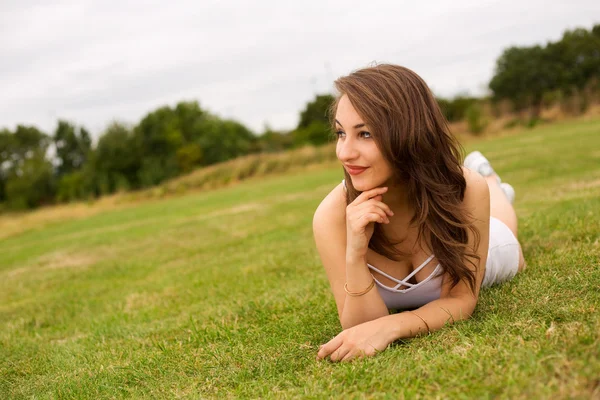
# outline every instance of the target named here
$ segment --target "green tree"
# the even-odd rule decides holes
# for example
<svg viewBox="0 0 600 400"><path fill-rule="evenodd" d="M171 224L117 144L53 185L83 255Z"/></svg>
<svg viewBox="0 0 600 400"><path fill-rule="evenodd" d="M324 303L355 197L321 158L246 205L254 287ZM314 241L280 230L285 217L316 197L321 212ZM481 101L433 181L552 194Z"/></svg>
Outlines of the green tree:
<svg viewBox="0 0 600 400"><path fill-rule="evenodd" d="M474 97L464 95L460 95L450 100L441 98L437 98L438 103L447 120L451 122L463 120L465 118L467 109L473 104L479 100Z"/></svg>
<svg viewBox="0 0 600 400"><path fill-rule="evenodd" d="M4 182L4 196L9 207L16 209L30 208L53 202L55 190L55 184L53 167L50 161L46 158L46 154L50 140L48 136L33 126L18 125L14 133L4 130L0 135L0 152L2 159L2 178Z"/></svg>
<svg viewBox="0 0 600 400"><path fill-rule="evenodd" d="M559 64L552 62L552 54L540 46L532 47L512 47L504 51L501 57L497 60L495 73L489 85L496 100L503 99L510 99L518 110L533 105L535 115L538 115L544 93L558 87L562 70Z"/></svg>
<svg viewBox="0 0 600 400"><path fill-rule="evenodd" d="M333 139L332 130L329 124L326 124L320 121L313 121L310 125L304 128L299 128L292 132L293 141L295 147L311 144L316 146L325 144L329 142Z"/></svg>
<svg viewBox="0 0 600 400"><path fill-rule="evenodd" d="M581 28L565 32L561 40L553 45L556 49L556 53L560 54L565 74L565 84L581 90L593 77L600 77L600 25L597 25L590 31Z"/></svg>
<svg viewBox="0 0 600 400"><path fill-rule="evenodd" d="M8 206L13 209L23 209L34 208L43 205L53 203L55 194L53 165L40 153L37 153L25 160L20 169L20 175L12 175L7 179L6 186L6 194Z"/></svg>
<svg viewBox="0 0 600 400"><path fill-rule="evenodd" d="M99 138L97 146L91 153L80 175L70 176L64 183L65 187L58 192L69 194L61 197L66 200L70 200L69 195L75 194L84 198L112 193L116 191L139 187L138 176L138 171L140 167L140 161L138 157L138 153L131 130L123 124L114 121L106 129ZM79 190L71 186L79 181L83 186Z"/></svg>
<svg viewBox="0 0 600 400"><path fill-rule="evenodd" d="M181 172L185 173L190 171L201 162L203 153L201 147L196 143L190 143L183 146L178 149L176 155L179 168Z"/></svg>
<svg viewBox="0 0 600 400"><path fill-rule="evenodd" d="M63 120L59 120L53 138L56 149L56 155L59 161L57 172L59 176L65 175L81 169L85 163L91 150L91 139L90 135L84 127L76 127L75 125Z"/></svg>
<svg viewBox="0 0 600 400"><path fill-rule="evenodd" d="M65 202L92 197L94 193L92 188L87 184L85 174L82 170L79 170L62 175L59 179L57 186L56 200L60 202Z"/></svg>
<svg viewBox="0 0 600 400"><path fill-rule="evenodd" d="M255 148L256 137L250 130L243 125L233 120L222 120L215 116L211 116L203 120L199 128L201 135L197 142L203 152L203 164L208 165L232 159L249 153L251 149Z"/></svg>
<svg viewBox="0 0 600 400"><path fill-rule="evenodd" d="M307 128L315 122L319 122L323 125L329 126L330 124L328 113L330 108L336 99L331 94L325 94L323 95L317 95L313 101L309 102L300 114L300 118L297 129Z"/></svg>
<svg viewBox="0 0 600 400"><path fill-rule="evenodd" d="M34 126L18 125L12 135L12 140L9 140L9 147L7 163L11 172L16 174L20 170L27 159L30 158L36 154L40 153L45 155L50 143L50 138L44 133L35 127Z"/></svg>
<svg viewBox="0 0 600 400"><path fill-rule="evenodd" d="M13 137L10 131L6 129L2 129L0 132L0 202L4 202L6 198L5 185L6 187L6 181L8 177L10 163L11 157L11 153L13 145Z"/></svg>
<svg viewBox="0 0 600 400"><path fill-rule="evenodd" d="M313 101L309 102L301 112L299 122L297 128L291 133L293 140L294 146L301 146L307 144L320 145L328 142L331 138L331 130L329 116L329 111L335 100L333 96L328 93L323 95L317 95Z"/></svg>
<svg viewBox="0 0 600 400"><path fill-rule="evenodd" d="M591 80L600 78L600 25L595 25L590 31L580 28L570 31L566 31L560 41L541 46L523 47L513 47L506 49L497 61L494 75L489 85L494 95L494 100L509 99L517 109L533 106L535 118L538 114L545 95L548 99L548 93L567 93L582 90Z"/></svg>
<svg viewBox="0 0 600 400"><path fill-rule="evenodd" d="M256 144L256 151L261 152L277 152L292 148L294 143L292 134L285 132L274 131L269 125L265 125L264 131L257 139Z"/></svg>
<svg viewBox="0 0 600 400"><path fill-rule="evenodd" d="M478 135L482 133L487 125L484 119L482 108L480 104L474 101L467 109L465 113L469 129L470 132Z"/></svg>
<svg viewBox="0 0 600 400"><path fill-rule="evenodd" d="M184 138L185 142L190 143L197 141L202 135L202 125L205 119L209 117L209 113L201 109L197 101L191 101L189 102L181 102L177 104L174 110L178 123L178 127Z"/></svg>
<svg viewBox="0 0 600 400"><path fill-rule="evenodd" d="M176 155L178 148L184 144L185 139L180 129L178 118L176 113L170 107L166 106L158 109L146 115L134 129L134 140L137 151L137 156L141 161L140 168L138 171L138 180L143 187L152 186L175 176L180 172L177 164Z"/></svg>
<svg viewBox="0 0 600 400"><path fill-rule="evenodd" d="M240 123L230 120L223 120L201 109L197 102L179 102L174 109L166 106L149 113L134 129L134 139L137 157L140 161L140 166L137 174L139 183L143 187L153 185L182 173L190 170L199 165L207 165L231 159L256 150L256 138L253 133Z"/></svg>

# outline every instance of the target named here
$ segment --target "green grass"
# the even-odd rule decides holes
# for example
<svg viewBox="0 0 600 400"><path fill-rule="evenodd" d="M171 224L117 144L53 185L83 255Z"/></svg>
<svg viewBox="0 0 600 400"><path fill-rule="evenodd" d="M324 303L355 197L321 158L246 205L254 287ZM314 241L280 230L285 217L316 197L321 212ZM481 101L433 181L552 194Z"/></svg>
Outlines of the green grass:
<svg viewBox="0 0 600 400"><path fill-rule="evenodd" d="M474 317L427 336L397 343L376 357L346 364L315 362L317 347L337 334L340 328L333 299L312 240L312 213L325 194L342 179L340 168L305 171L261 180L253 179L234 186L172 199L156 200L75 220L56 223L10 236L0 242L0 399L9 398L279 398L283 397L334 398L598 398L600 391L600 120L563 123L470 144L468 150L477 148L488 155L499 174L516 188L520 235L529 269L507 284L483 291Z"/></svg>

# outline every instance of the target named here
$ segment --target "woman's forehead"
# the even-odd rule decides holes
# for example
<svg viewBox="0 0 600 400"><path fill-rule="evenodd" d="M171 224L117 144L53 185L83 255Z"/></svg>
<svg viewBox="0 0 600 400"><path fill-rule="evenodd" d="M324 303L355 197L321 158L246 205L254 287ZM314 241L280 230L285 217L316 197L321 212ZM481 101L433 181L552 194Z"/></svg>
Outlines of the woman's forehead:
<svg viewBox="0 0 600 400"><path fill-rule="evenodd" d="M357 125L361 125L364 124L364 121L356 111L352 104L346 95L343 95L340 99L337 106L335 120L345 128L353 127Z"/></svg>

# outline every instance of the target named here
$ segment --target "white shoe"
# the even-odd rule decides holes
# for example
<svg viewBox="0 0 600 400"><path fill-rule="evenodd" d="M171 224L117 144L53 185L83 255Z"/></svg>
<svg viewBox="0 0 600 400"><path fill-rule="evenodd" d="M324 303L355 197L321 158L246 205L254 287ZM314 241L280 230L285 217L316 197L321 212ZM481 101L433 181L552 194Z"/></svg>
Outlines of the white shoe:
<svg viewBox="0 0 600 400"><path fill-rule="evenodd" d="M513 204L515 199L515 191L513 187L510 184L506 183L501 183L500 186L510 203Z"/></svg>
<svg viewBox="0 0 600 400"><path fill-rule="evenodd" d="M477 172L481 175L485 177L495 174L495 172L490 163L479 151L475 151L468 154L465 158L464 162L464 166L472 170ZM498 183L502 182L498 175Z"/></svg>

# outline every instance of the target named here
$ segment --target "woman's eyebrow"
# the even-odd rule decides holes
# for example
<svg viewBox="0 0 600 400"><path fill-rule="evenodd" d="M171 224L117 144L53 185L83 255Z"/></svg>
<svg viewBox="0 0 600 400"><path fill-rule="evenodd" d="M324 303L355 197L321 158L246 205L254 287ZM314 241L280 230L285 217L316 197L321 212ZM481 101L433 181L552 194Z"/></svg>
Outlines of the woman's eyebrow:
<svg viewBox="0 0 600 400"><path fill-rule="evenodd" d="M360 123L362 124L358 124L353 127L354 129L358 129L366 126L366 124L364 123ZM343 129L343 125L336 119L335 118L335 122L341 126Z"/></svg>

